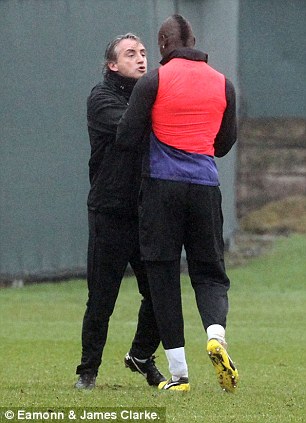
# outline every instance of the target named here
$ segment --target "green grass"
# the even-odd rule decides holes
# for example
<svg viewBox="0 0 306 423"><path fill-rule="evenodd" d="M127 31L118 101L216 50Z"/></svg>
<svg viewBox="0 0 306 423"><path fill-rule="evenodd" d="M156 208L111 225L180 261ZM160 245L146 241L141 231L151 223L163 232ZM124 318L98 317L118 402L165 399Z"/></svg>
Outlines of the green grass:
<svg viewBox="0 0 306 423"><path fill-rule="evenodd" d="M186 349L191 385L191 393L160 392L148 386L140 375L132 373L122 365L123 357L129 348L136 322L139 299L134 278L126 278L123 282L115 312L111 320L110 330L96 389L90 392L78 392L73 387L76 377L74 373L80 358L80 333L87 292L85 281L73 281L55 284L42 284L13 289L0 289L1 322L0 327L0 353L1 359L0 400L3 407L34 408L44 407L56 409L81 407L86 409L108 407L166 407L167 422L187 423L192 422L277 422L281 423L305 421L305 402L306 300L305 287L306 265L306 237L301 234L279 240L273 250L265 256L255 259L243 267L232 269L228 272L232 282L227 335L230 353L239 368L241 379L236 395L224 394L218 386L213 368L205 352L206 339L195 304L194 296L187 276L182 277L183 298L185 321ZM166 359L163 350L159 348L157 362L160 369L168 375Z"/></svg>

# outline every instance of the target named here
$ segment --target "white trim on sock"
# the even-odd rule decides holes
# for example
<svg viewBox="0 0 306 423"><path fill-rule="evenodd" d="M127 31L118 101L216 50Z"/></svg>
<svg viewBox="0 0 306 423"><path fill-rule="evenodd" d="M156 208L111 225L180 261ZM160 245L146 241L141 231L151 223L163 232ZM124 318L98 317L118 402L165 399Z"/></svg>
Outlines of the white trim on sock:
<svg viewBox="0 0 306 423"><path fill-rule="evenodd" d="M186 361L185 355L185 351L184 347L181 347L177 348L165 350L165 353L168 360L170 374L177 380L182 377L188 377L188 367Z"/></svg>
<svg viewBox="0 0 306 423"><path fill-rule="evenodd" d="M207 330L208 341L212 339L217 339L222 344L226 345L225 336L225 331L224 327L218 324L213 324L208 327Z"/></svg>

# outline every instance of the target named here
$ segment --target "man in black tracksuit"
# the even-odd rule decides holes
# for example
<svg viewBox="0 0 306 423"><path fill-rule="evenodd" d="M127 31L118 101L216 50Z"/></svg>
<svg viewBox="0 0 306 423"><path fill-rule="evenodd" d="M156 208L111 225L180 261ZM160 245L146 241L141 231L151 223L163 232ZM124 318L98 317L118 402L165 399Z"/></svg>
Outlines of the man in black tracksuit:
<svg viewBox="0 0 306 423"><path fill-rule="evenodd" d="M147 277L144 265L140 259L138 227L137 198L140 184L141 162L141 152L119 152L114 147L117 127L120 119L127 107L130 95L136 82L146 71L146 51L139 38L132 34L126 34L115 39L109 44L105 54L105 77L103 82L94 87L88 99L87 106L88 129L91 147L91 157L89 163L89 175L91 187L88 198L88 211L89 231L87 277L88 281L88 300L82 328L82 353L81 362L76 371L80 376L75 386L80 389L90 389L94 388L107 336L109 319L114 309L120 286L126 268L129 262L137 279L139 291L143 298L139 311L137 330L130 350L124 359L126 367L145 376L149 385L157 385L165 379L155 366L153 354L159 345L160 339L152 305Z"/></svg>

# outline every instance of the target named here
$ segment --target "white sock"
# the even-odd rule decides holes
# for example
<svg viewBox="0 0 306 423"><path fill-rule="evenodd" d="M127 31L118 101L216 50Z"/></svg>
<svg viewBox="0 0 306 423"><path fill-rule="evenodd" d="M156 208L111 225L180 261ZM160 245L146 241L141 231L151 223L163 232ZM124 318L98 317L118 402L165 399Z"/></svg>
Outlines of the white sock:
<svg viewBox="0 0 306 423"><path fill-rule="evenodd" d="M176 381L182 377L188 377L188 369L185 356L185 352L184 347L180 347L178 348L177 348L165 350L166 356L168 360L170 373L172 376L173 381Z"/></svg>
<svg viewBox="0 0 306 423"><path fill-rule="evenodd" d="M217 339L226 349L227 344L225 340L225 331L224 327L218 324L213 324L208 327L207 330L208 341L211 339Z"/></svg>

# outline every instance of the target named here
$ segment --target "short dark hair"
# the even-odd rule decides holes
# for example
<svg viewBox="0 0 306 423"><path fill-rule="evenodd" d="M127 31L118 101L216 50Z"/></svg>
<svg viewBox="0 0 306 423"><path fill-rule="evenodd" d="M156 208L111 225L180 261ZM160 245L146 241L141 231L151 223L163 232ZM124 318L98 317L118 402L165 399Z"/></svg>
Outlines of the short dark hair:
<svg viewBox="0 0 306 423"><path fill-rule="evenodd" d="M174 14L173 16L172 14L172 18L178 23L180 32L180 38L182 42L182 44L185 48L188 44L188 40L189 41L192 35L192 31L189 23L184 17L178 14Z"/></svg>
<svg viewBox="0 0 306 423"><path fill-rule="evenodd" d="M118 53L116 49L118 45L122 40L127 39L135 40L137 42L143 44L140 38L134 34L132 33L128 33L124 35L119 35L111 41L109 43L106 48L104 56L103 73L105 75L107 75L110 71L110 70L108 66L109 63L116 62L118 57Z"/></svg>

